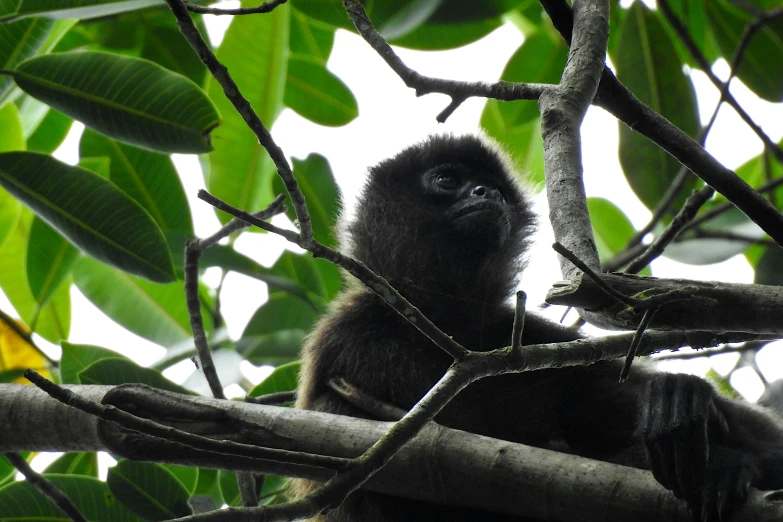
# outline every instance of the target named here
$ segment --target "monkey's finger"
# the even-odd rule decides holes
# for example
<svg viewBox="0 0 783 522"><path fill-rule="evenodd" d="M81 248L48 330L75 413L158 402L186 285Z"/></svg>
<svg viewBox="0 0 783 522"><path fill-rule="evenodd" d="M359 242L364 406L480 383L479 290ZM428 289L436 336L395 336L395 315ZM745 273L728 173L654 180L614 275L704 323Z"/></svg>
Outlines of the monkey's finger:
<svg viewBox="0 0 783 522"><path fill-rule="evenodd" d="M662 438L653 443L648 446L648 455L650 462L650 467L656 480L666 488L672 491L677 498L684 498L683 491L678 482L676 474L676 467L673 458L673 446Z"/></svg>

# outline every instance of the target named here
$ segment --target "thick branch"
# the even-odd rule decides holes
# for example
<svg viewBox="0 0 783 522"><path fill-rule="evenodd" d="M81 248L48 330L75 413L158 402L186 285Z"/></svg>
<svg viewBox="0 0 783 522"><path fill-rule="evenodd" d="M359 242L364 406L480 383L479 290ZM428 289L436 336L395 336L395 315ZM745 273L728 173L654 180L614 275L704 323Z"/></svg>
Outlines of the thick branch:
<svg viewBox="0 0 783 522"><path fill-rule="evenodd" d="M691 298L668 303L660 308L650 328L671 330L682 329L708 330L716 332L741 331L772 337L783 337L783 325L780 320L780 311L783 306L783 287L753 284L739 284L645 277L622 274L601 274L603 281L624 295L646 297L678 291L690 293ZM609 296L590 279L580 275L569 281L557 283L549 293L546 300L550 304L573 306L590 310L590 323L600 327L612 329L636 329L642 314L617 314L626 311L625 307Z"/></svg>
<svg viewBox="0 0 783 522"><path fill-rule="evenodd" d="M565 246L592 268L599 269L599 259L592 232L582 175L580 128L587 109L595 96L604 66L609 27L608 20L609 5L607 0L581 0L574 3L574 16L577 22L569 57L559 86L545 91L539 100L539 107L541 112L547 194L550 211L550 218L557 241ZM576 274L576 267L561 256L561 270L564 277L568 278Z"/></svg>
<svg viewBox="0 0 783 522"><path fill-rule="evenodd" d="M646 522L664 520L683 522L690 520L685 505L660 486L648 472L475 435L430 424L397 455L367 486L376 491L433 502L506 512L518 515L576 521L613 519ZM220 409L282 442L287 449L351 457L361 454L388 430L390 424L322 413L198 397L181 396L182 400L204 407ZM30 386L0 384L0 451L97 451L117 448L107 446L98 435L98 420L47 398L42 391ZM160 452L160 439L146 439L126 431L126 444L138 452L137 458L152 454L160 461L248 471L248 459L217 458L209 454ZM771 522L783 518L783 507L765 499L762 493L754 492L733 521ZM70 390L97 401L116 386L73 386ZM295 468L292 475L316 479L327 478L313 468ZM285 464L267 463L255 471L285 474ZM52 423L62 426L60 430L50 430ZM202 429L215 431L215 427L203 424ZM624 348L618 344L620 354Z"/></svg>

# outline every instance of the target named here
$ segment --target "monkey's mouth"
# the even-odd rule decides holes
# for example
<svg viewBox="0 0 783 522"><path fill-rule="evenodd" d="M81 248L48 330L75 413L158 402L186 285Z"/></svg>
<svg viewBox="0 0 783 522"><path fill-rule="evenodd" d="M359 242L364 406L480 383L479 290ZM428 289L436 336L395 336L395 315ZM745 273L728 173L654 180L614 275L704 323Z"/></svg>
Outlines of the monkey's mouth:
<svg viewBox="0 0 783 522"><path fill-rule="evenodd" d="M470 220L477 219L482 220L487 219L498 218L503 214L503 210L497 202L485 199L478 199L475 201L469 201L465 203L451 213L451 218L455 220L459 220L468 216Z"/></svg>

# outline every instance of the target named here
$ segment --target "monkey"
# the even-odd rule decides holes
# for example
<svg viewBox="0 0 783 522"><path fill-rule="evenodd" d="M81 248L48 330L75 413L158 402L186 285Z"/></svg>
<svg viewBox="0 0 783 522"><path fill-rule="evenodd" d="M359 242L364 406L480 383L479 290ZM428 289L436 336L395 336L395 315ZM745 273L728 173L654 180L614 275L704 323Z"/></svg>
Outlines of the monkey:
<svg viewBox="0 0 783 522"><path fill-rule="evenodd" d="M590 458L651 470L658 481L687 503L695 521L725 521L745 500L750 486L770 490L783 487L783 423L760 408L719 396L711 385L698 377L635 369L628 381L619 384L620 361L606 361L583 367L545 370L480 379L462 391L434 420L443 426L542 448L564 443L567 451ZM341 225L340 248L382 276L436 325L468 349L486 351L510 345L514 311L508 300L515 290L536 220L528 197L501 152L478 136L435 135L370 168L367 181L356 205L355 218ZM342 378L374 398L408 411L439 379L454 361L371 291L352 281L311 333L304 346L296 407L363 418L372 416L347 402L326 386L330 379ZM519 517L432 504L359 490L324 517L328 522L521 521ZM577 340L580 334L528 312L523 333L523 345Z"/></svg>

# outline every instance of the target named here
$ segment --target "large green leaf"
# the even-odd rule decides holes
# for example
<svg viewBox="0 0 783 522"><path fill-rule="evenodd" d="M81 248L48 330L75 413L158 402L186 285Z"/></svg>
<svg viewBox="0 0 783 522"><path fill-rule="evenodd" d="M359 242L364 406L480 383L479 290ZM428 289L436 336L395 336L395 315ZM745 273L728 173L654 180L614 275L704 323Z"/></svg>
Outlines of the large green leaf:
<svg viewBox="0 0 783 522"><path fill-rule="evenodd" d="M78 256L78 250L44 221L36 217L33 221L29 235L27 255L27 278L30 289L37 302L42 305L46 303L67 277L73 264Z"/></svg>
<svg viewBox="0 0 783 522"><path fill-rule="evenodd" d="M232 22L217 52L217 57L230 71L245 98L249 101L264 124L270 128L282 110L289 50L290 6L284 5L265 15L236 17ZM235 206L251 212L260 210L273 199L270 182L274 172L273 163L243 119L229 101L216 81L210 76L207 80L207 91L220 112L223 123L213 134L215 151L203 158L206 186L212 194ZM231 219L223 213L217 213L223 223ZM246 0L241 5L247 7L255 4Z"/></svg>
<svg viewBox="0 0 783 522"><path fill-rule="evenodd" d="M116 500L105 483L96 478L79 475L59 475L53 474L46 477L50 481L71 500L78 510L91 522L105 521L118 522L144 522L144 519L137 516ZM41 493L28 481L16 481L0 489L0 520L9 521L66 521L63 512L48 498Z"/></svg>
<svg viewBox="0 0 783 522"><path fill-rule="evenodd" d="M499 27L502 23L500 19L493 19L462 23L427 23L420 26L415 30L391 41L395 45L419 50L432 51L454 49L479 40Z"/></svg>
<svg viewBox="0 0 783 522"><path fill-rule="evenodd" d="M33 214L23 208L15 227L7 237L5 243L0 250L0 287L24 322L31 326L33 331L54 344L68 338L71 319L71 305L68 285L61 285L47 304L41 308L29 288L26 270L27 243Z"/></svg>
<svg viewBox="0 0 783 522"><path fill-rule="evenodd" d="M783 249L776 246L771 246L766 249L755 265L755 274L754 283L759 284L783 286L783 272L780 267L783 266Z"/></svg>
<svg viewBox="0 0 783 522"><path fill-rule="evenodd" d="M198 153L212 150L209 134L219 123L217 110L201 89L190 80L147 60L100 52L79 52L46 55L30 59L19 65L14 74L17 84L29 94L106 135L140 146L165 152Z"/></svg>
<svg viewBox="0 0 783 522"><path fill-rule="evenodd" d="M0 69L13 70L21 62L35 55L43 45L49 32L53 25L54 21L36 18L0 23ZM0 105L3 104L13 85L13 81L8 75L0 75ZM6 12L0 4L0 20Z"/></svg>
<svg viewBox="0 0 783 522"><path fill-rule="evenodd" d="M588 198L587 202L596 245L601 260L606 261L612 258L624 250L629 241L636 232L628 217L613 203L603 198ZM650 268L645 268L642 275L650 275Z"/></svg>
<svg viewBox="0 0 783 522"><path fill-rule="evenodd" d="M338 293L342 286L339 269L333 263L320 259L314 259L308 254L295 254L286 250L272 267L273 274L293 280L305 288L328 301Z"/></svg>
<svg viewBox="0 0 783 522"><path fill-rule="evenodd" d="M159 371L139 366L127 359L119 357L115 358L100 359L78 373L81 384L90 385L116 385L128 383L134 383L145 384L155 388L183 394L193 394L188 390L168 380Z"/></svg>
<svg viewBox="0 0 783 522"><path fill-rule="evenodd" d="M51 109L46 114L40 124L27 140L27 150L45 153L52 153L62 144L71 128L73 123L73 119L58 111Z"/></svg>
<svg viewBox="0 0 783 522"><path fill-rule="evenodd" d="M325 63L329 57L333 46L335 29L328 25L313 19L296 10L292 10L290 18L291 22L289 48L292 54L308 56Z"/></svg>
<svg viewBox="0 0 783 522"><path fill-rule="evenodd" d="M1 250L6 240L15 228L20 215L21 207L18 201L14 198L4 189L0 189L0 248Z"/></svg>
<svg viewBox="0 0 783 522"><path fill-rule="evenodd" d="M185 302L184 284L179 282L163 285L151 283L143 279L113 269L84 256L76 262L73 269L74 281L81 292L100 309L115 321L129 330L139 335L164 346L169 346L192 336L189 319ZM209 314L204 314L205 326L211 330L211 318Z"/></svg>
<svg viewBox="0 0 783 522"><path fill-rule="evenodd" d="M86 128L80 143L80 157L106 157L110 159L110 181L138 203L151 215L169 242L170 250L177 255L184 252L184 240L193 237L193 226L190 210L183 187L170 156L125 144L105 137Z"/></svg>
<svg viewBox="0 0 783 522"><path fill-rule="evenodd" d="M55 473L73 475L80 475L98 478L98 472L97 454L92 452L78 452L74 453L67 453L63 455L56 460L45 469L43 473L51 474Z"/></svg>
<svg viewBox="0 0 783 522"><path fill-rule="evenodd" d="M540 31L526 38L524 42L511 57L507 63L501 76L502 80L510 82L544 83L557 84L562 76L568 55L568 49L559 36L556 38L547 31ZM511 127L529 122L539 117L537 100L523 100L511 102L505 102L491 99L487 101L482 117L481 126L490 129L495 129L498 125L491 125L486 121L492 115L499 117L504 127Z"/></svg>
<svg viewBox="0 0 783 522"><path fill-rule="evenodd" d="M24 149L25 144L19 112L14 104L8 103L0 111L0 152ZM21 204L5 190L0 187L0 248L2 247L7 237L15 228L21 209Z"/></svg>
<svg viewBox="0 0 783 522"><path fill-rule="evenodd" d="M229 247L217 244L211 247L201 257L199 266L203 268L215 266L252 277L268 284L270 288L276 289L293 294L304 300L312 305L312 299L307 290L293 280L275 274L271 268L267 268Z"/></svg>
<svg viewBox="0 0 783 522"><path fill-rule="evenodd" d="M642 2L636 2L630 9L623 27L617 55L617 76L638 98L692 137L697 133L699 126L694 88L685 76L669 35L654 12L647 9ZM620 161L629 184L641 201L649 208L654 208L671 184L680 168L680 164L662 149L626 125L621 123L619 136L620 150ZM696 179L684 187L679 198L675 200L674 208L679 208L695 185Z"/></svg>
<svg viewBox="0 0 783 522"><path fill-rule="evenodd" d="M340 210L340 201L339 190L336 183L328 160L320 154L310 154L304 160L292 159L294 174L305 197L310 215L315 238L327 246L332 247L336 246L335 223ZM286 193L281 179L277 176L273 183L273 188L276 193ZM296 218L295 211L288 197L286 214L293 222Z"/></svg>
<svg viewBox="0 0 783 522"><path fill-rule="evenodd" d="M267 301L254 313L243 332L242 337L272 333L280 330L297 329L305 331L309 331L319 315L315 311L300 300L289 294L276 293L270 295Z"/></svg>
<svg viewBox="0 0 783 522"><path fill-rule="evenodd" d="M9 103L0 108L0 152L19 150L25 150L25 143L23 125L19 111L15 104Z"/></svg>
<svg viewBox="0 0 783 522"><path fill-rule="evenodd" d="M136 462L123 459L114 467L110 469L107 478L107 485L116 498L134 512L149 521L162 521L189 515L193 512L188 503L190 494L180 481L169 471L164 466L150 462Z"/></svg>
<svg viewBox="0 0 783 522"><path fill-rule="evenodd" d="M0 184L54 227L74 244L94 257L128 272L159 282L174 281L171 255L159 227L145 210L111 183L90 171L61 163L50 156L37 153L13 152L0 154Z"/></svg>
<svg viewBox="0 0 783 522"><path fill-rule="evenodd" d="M127 11L143 9L151 6L164 4L163 0L24 0L19 7L18 15L21 17L36 16L59 19L79 18L84 19L108 16Z"/></svg>
<svg viewBox="0 0 783 522"><path fill-rule="evenodd" d="M753 37L745 50L741 64L736 75L759 96L772 102L780 102L783 96L783 18L778 17L765 24ZM731 60L747 24L754 20L755 16L724 0L713 0L705 2L712 33L726 59Z"/></svg>
<svg viewBox="0 0 783 522"><path fill-rule="evenodd" d="M118 353L108 349L95 346L73 344L66 342L62 342L62 356L60 362L60 376L62 384L81 384L78 374L93 363L101 359L116 358L123 357Z"/></svg>
<svg viewBox="0 0 783 522"><path fill-rule="evenodd" d="M357 101L348 87L337 77L328 71L324 62L305 56L292 56L289 60L284 100L286 105L305 118L324 126L344 126L358 116L358 108Z"/></svg>
<svg viewBox="0 0 783 522"><path fill-rule="evenodd" d="M266 334L243 337L235 343L236 350L247 360L256 365L270 365L277 366L291 362L297 359L307 334L307 330L295 329L285 329Z"/></svg>
<svg viewBox="0 0 783 522"><path fill-rule="evenodd" d="M301 362L295 362L277 367L268 377L249 392L247 396L254 397L279 392L296 390L298 382L298 378L301 367Z"/></svg>

